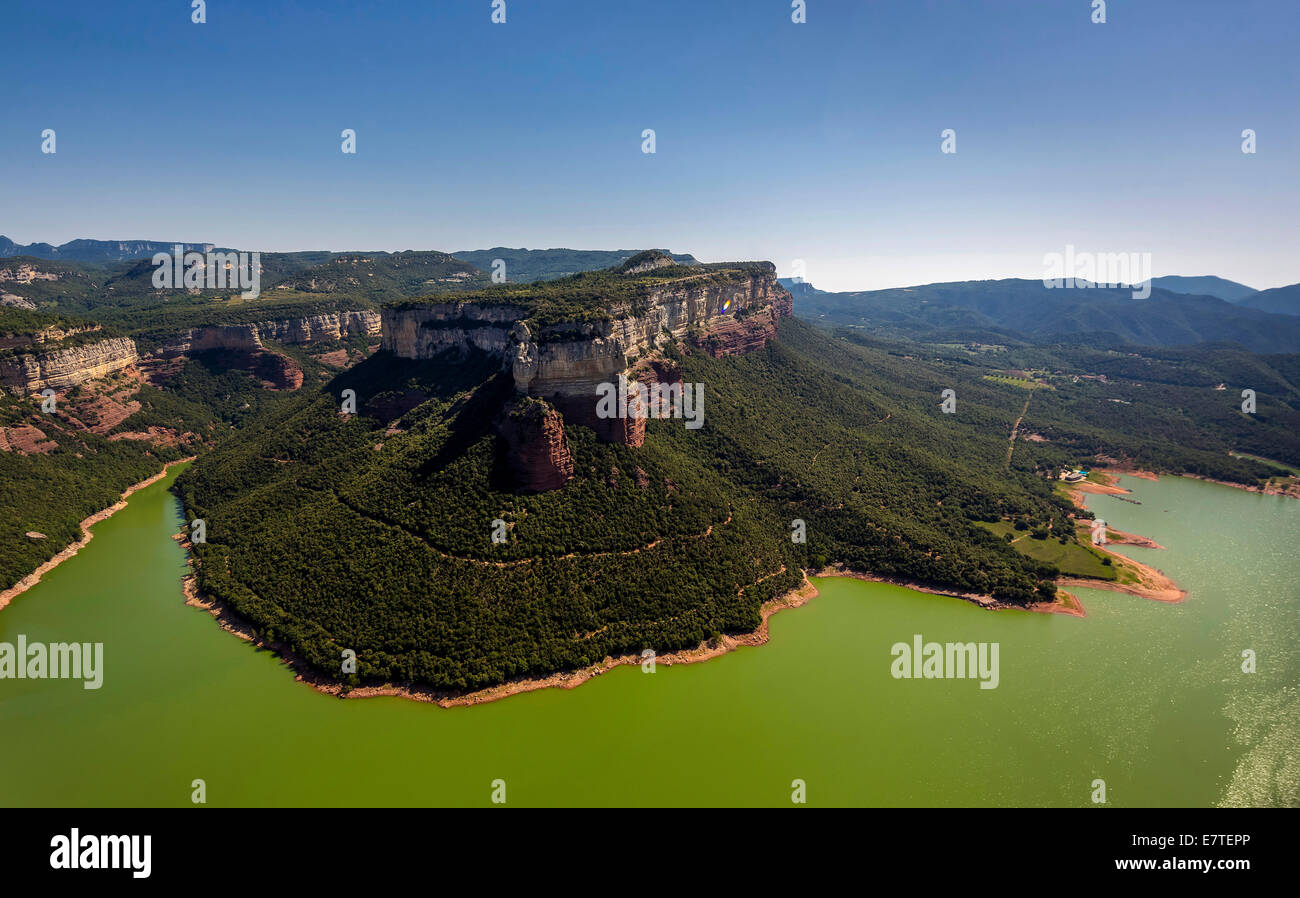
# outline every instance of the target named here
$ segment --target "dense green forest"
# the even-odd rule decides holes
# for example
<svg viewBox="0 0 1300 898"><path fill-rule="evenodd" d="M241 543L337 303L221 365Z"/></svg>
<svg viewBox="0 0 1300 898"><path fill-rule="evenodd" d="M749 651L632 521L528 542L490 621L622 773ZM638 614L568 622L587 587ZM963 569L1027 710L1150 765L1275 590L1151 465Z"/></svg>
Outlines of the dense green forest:
<svg viewBox="0 0 1300 898"><path fill-rule="evenodd" d="M261 254L260 297L243 299L238 289L156 290L151 281L156 268L148 258L105 264L67 263L22 257L0 259L0 268L16 272L25 265L55 276L52 280L36 279L24 284L5 283L5 290L37 305L37 311L0 309L16 323L10 329L28 332L41 322L98 322L115 333L134 337L142 352L150 351L167 338L187 328L271 321L335 312L378 308L383 302L430 293L453 293L483 287L489 283L487 276L469 264L441 252L423 252L350 254L322 252ZM12 316L31 316L24 322Z"/></svg>
<svg viewBox="0 0 1300 898"><path fill-rule="evenodd" d="M128 442L112 442L92 434L80 435L76 445L60 443L60 448L48 454L21 455L14 452L0 452L0 588L9 588L81 535L77 524L84 518L115 503L127 487L158 472L164 463L184 455L173 448L147 452ZM43 539L28 538L25 534L29 531L45 534Z"/></svg>
<svg viewBox="0 0 1300 898"><path fill-rule="evenodd" d="M1011 371L1031 376L1049 389L1035 390L1021 432L1040 434L1047 442L1018 442L1015 454L1017 464L1063 465L1087 462L1105 455L1156 471L1193 474L1253 485L1276 472L1266 466L1228 456L1234 450L1300 465L1300 355L1257 355L1232 346L1123 350L1066 344L920 344L873 338L853 329L839 332L851 342L903 359L921 357L973 388L988 389L987 378ZM1242 413L1242 390L1255 390L1257 407L1253 414Z"/></svg>

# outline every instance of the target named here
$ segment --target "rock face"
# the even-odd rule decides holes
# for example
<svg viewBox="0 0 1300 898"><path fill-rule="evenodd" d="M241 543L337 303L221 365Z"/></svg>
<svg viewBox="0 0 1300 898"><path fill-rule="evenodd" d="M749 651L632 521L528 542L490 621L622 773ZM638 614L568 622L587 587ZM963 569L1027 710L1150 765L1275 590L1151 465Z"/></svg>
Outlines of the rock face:
<svg viewBox="0 0 1300 898"><path fill-rule="evenodd" d="M639 310L626 305L610 307L610 320L591 323L554 325L533 336L525 327L519 334L511 369L518 389L531 395L594 396L595 385L613 381L629 368L629 355L646 355L671 338L686 339L704 347L711 336L743 333L745 337L723 336L716 354L727 354L729 345L738 353L762 347L776 332L778 318L792 314L790 295L776 281L774 270L731 284L693 283L691 278L670 282L652 291Z"/></svg>
<svg viewBox="0 0 1300 898"><path fill-rule="evenodd" d="M23 395L41 391L47 388L62 390L90 380L105 377L134 364L139 358L134 341L128 338L110 338L65 349L53 349L37 353L23 353L0 361L0 383L13 393Z"/></svg>
<svg viewBox="0 0 1300 898"><path fill-rule="evenodd" d="M159 351L159 355L166 357L216 349L253 352L262 350L264 340L291 345L299 345L338 340L353 335L379 336L381 328L381 316L372 309L315 315L303 318L235 325L206 326L187 330L166 341Z"/></svg>
<svg viewBox="0 0 1300 898"><path fill-rule="evenodd" d="M503 358L513 350L512 329L527 313L519 306L464 303L440 303L407 310L384 310L382 317L382 348L399 357L411 359L430 358L448 349L465 349L473 347Z"/></svg>
<svg viewBox="0 0 1300 898"><path fill-rule="evenodd" d="M275 352L265 351L253 354L249 366L253 375L262 379L264 385L272 389L293 391L300 388L304 380L304 374L300 366L290 358Z"/></svg>
<svg viewBox="0 0 1300 898"><path fill-rule="evenodd" d="M10 281L20 284L29 284L37 280L43 280L54 281L59 279L59 275L55 273L42 271L29 264L22 264L15 266L7 266L0 269L0 282Z"/></svg>
<svg viewBox="0 0 1300 898"><path fill-rule="evenodd" d="M532 398L518 398L510 405L499 420L497 430L506 445L506 460L519 491L534 493L558 489L573 476L574 466L564 429L564 419L560 413L543 402Z"/></svg>
<svg viewBox="0 0 1300 898"><path fill-rule="evenodd" d="M149 358L153 363L206 350L224 350L249 355L251 368L274 388L291 390L300 387L304 374L291 360L264 350L263 340L287 344L304 344L338 340L352 335L379 336L381 323L380 315L370 309L243 325L218 325L189 329L169 339ZM0 360L0 384L15 394L29 394L48 388L62 391L78 384L108 376L141 360L134 342L128 338L109 338L64 349L42 347L82 332L48 329L20 342L32 349Z"/></svg>
<svg viewBox="0 0 1300 898"><path fill-rule="evenodd" d="M597 415L598 386L617 382L619 375L631 377L631 358L648 359L667 342L681 338L716 356L747 352L762 348L775 334L780 318L792 315L792 297L777 281L774 267L766 264L728 282L688 271L681 278L653 284L634 302L611 302L606 320L553 324L533 330L523 306L447 303L383 311L383 347L399 357L413 359L429 358L449 349L467 350L473 347L500 358L520 394L543 398L552 403L568 422L592 427L603 440L636 446L644 440L644 418L602 418ZM664 267L660 259L637 263L652 268Z"/></svg>
<svg viewBox="0 0 1300 898"><path fill-rule="evenodd" d="M18 295L7 293L0 293L0 306L29 310L34 310L37 308L35 304Z"/></svg>

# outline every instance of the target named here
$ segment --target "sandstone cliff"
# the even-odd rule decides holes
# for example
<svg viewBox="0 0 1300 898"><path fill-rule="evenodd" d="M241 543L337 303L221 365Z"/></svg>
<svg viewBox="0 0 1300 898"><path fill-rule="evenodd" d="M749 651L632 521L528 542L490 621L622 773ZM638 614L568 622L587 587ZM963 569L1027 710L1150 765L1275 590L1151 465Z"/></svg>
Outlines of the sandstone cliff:
<svg viewBox="0 0 1300 898"><path fill-rule="evenodd" d="M173 356L215 349L255 352L263 349L263 341L297 345L339 340L349 336L376 336L380 335L381 321L380 314L371 309L323 314L293 319L234 325L214 325L186 330L165 341L156 354L163 356Z"/></svg>
<svg viewBox="0 0 1300 898"><path fill-rule="evenodd" d="M511 404L498 422L497 429L506 446L506 460L520 492L542 492L557 489L574 476L574 466L564 429L564 420L559 412L539 400L523 397Z"/></svg>
<svg viewBox="0 0 1300 898"><path fill-rule="evenodd" d="M478 349L498 357L513 376L518 393L546 399L562 412L566 421L591 427L605 440L639 446L644 438L644 418L602 419L596 415L597 388L624 375L634 380L633 361L651 359L666 343L682 339L716 356L759 350L775 335L779 319L792 314L792 297L777 281L773 265L752 265L720 278L718 269L681 267L681 277L664 276L664 264L638 262L629 275L655 270L658 277L630 298L613 298L596 320L561 322L540 326L531 320L526 294L519 303L441 302L383 310L383 348L404 359L430 358L447 350Z"/></svg>
<svg viewBox="0 0 1300 898"><path fill-rule="evenodd" d="M63 349L56 348L34 353L20 353L0 360L0 383L11 392L21 395L39 392L47 388L63 390L87 381L108 376L135 363L139 358L134 341L124 338L110 338Z"/></svg>
<svg viewBox="0 0 1300 898"><path fill-rule="evenodd" d="M381 321L378 311L359 310L240 325L217 325L188 329L164 341L150 358L171 359L206 350L226 350L249 354L258 375L278 389L295 389L302 383L302 373L295 364L278 356L265 360L263 341L297 345L339 340L354 335L379 336ZM49 388L61 391L88 381L106 377L140 360L136 345L130 338L110 338L66 348L45 348L39 344L55 344L82 331L78 329L61 330L49 327L33 336L9 342L15 345L14 354L0 360L0 384L15 394L30 394Z"/></svg>

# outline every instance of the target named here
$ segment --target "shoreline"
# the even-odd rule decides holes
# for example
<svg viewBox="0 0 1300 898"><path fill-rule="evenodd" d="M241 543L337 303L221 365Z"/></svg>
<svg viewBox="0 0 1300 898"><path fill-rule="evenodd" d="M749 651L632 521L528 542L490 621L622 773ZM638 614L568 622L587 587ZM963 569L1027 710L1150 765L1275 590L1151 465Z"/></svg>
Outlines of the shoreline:
<svg viewBox="0 0 1300 898"><path fill-rule="evenodd" d="M1137 572L1141 580L1135 585L1087 578L1057 577L1057 599L1022 605L1007 604L986 594L954 591L913 579L883 576L831 565L816 573L805 572L801 585L761 605L761 622L754 631L737 635L723 634L694 648L655 656L655 663L669 665L705 662L744 646L760 646L770 641L769 618L784 609L800 607L820 594L812 578L844 578L895 585L918 592L956 598L990 611L1015 610L1087 618L1087 611L1078 596L1061 587L1082 587L1121 592L1166 603L1180 603L1188 594L1161 571L1103 547L1098 547ZM616 667L643 663L637 654L609 656L597 663L577 670L560 671L543 677L520 678L466 693L391 683L351 687L316 672L301 656L279 641L268 642L257 634L252 624L222 602L198 594L195 559L183 531L174 536L186 550L190 573L181 580L185 604L209 612L224 631L273 654L294 673L294 678L323 694L344 698L399 697L447 708L473 706L532 691L551 688L572 689ZM1122 494L1131 491L1112 485L1086 483L1068 491L1078 507L1087 508L1079 492ZM1164 548L1147 537L1108 528L1116 536L1115 545L1128 544L1151 548ZM1144 479L1156 479L1156 475L1144 471Z"/></svg>
<svg viewBox="0 0 1300 898"><path fill-rule="evenodd" d="M268 642L256 634L251 624L223 603L198 594L195 574L191 572L181 581L186 605L207 611L216 619L221 629L262 649L271 651L295 673L295 679L322 693L344 699L388 696L435 704L445 708L471 706L499 700L513 695L549 688L572 689L605 672L624 665L641 664L643 659L634 653L608 658L582 669L557 672L544 677L522 678L466 693L459 693L394 684L346 688L343 684L315 673L302 657L278 641ZM769 618L780 611L801 606L820 594L806 571L802 585L762 604L760 608L761 623L754 631L738 635L724 634L697 647L654 656L656 665L690 664L711 660L743 646L761 646L770 639ZM190 567L193 572L193 556L187 552ZM188 548L188 542L180 538L181 545Z"/></svg>
<svg viewBox="0 0 1300 898"><path fill-rule="evenodd" d="M1183 477L1263 495L1274 495L1300 499L1300 484L1292 483L1281 487L1270 485L1262 487L1217 479L1201 475L1188 473L1174 474L1170 473L1160 474L1124 466L1108 466L1098 472L1117 480L1117 475L1125 475L1147 480L1156 481L1162 476ZM1110 492L1111 490L1100 488L1093 490L1084 490L1088 492ZM1131 492L1115 486L1114 489L1123 492ZM1268 462L1280 466L1279 462ZM1243 457L1238 454L1233 457Z"/></svg>
<svg viewBox="0 0 1300 898"><path fill-rule="evenodd" d="M11 587L0 593L0 610L6 607L12 600L30 589L40 582L44 575L75 555L93 539L92 527L126 507L128 498L137 491L153 484L164 478L172 466L195 461L197 455L165 463L162 470L148 478L128 487L114 504L83 519L79 524L80 536Z"/></svg>
<svg viewBox="0 0 1300 898"><path fill-rule="evenodd" d="M625 665L640 665L643 659L634 653L608 657L597 663L580 669L557 672L543 677L520 678L464 694L392 683L348 688L344 684L315 672L303 657L279 641L268 642L257 634L251 624L222 602L200 595L188 541L181 533L173 536L187 551L187 563L192 571L181 580L186 605L206 611L214 617L222 630L271 653L294 673L294 678L320 693L343 699L397 697L451 708L478 705L520 694L550 688L573 689L606 672ZM1040 602L1025 606L1007 604L985 594L955 592L907 578L888 577L830 566L814 574L805 571L802 584L760 606L761 623L755 630L737 635L723 634L692 649L656 655L655 664L669 665L703 663L745 646L758 647L770 641L769 619L782 610L801 607L820 594L812 578L840 578L882 583L929 594L961 599L989 611L1013 610L1087 617L1082 604L1074 594L1058 589L1058 602Z"/></svg>
<svg viewBox="0 0 1300 898"><path fill-rule="evenodd" d="M986 610L1019 610L1041 613L1064 614L1077 617L1086 617L1086 611L1076 596L1058 588L1059 601L1047 602L1041 601L1022 606L1002 602L987 594L963 593L932 586L921 581L905 578L888 577L831 566L812 576L831 578L835 577L882 583L899 586L919 592L956 598L972 603ZM1060 580L1055 581L1059 588Z"/></svg>
<svg viewBox="0 0 1300 898"><path fill-rule="evenodd" d="M1077 577L1061 577L1056 580L1058 587L1064 586L1090 588L1123 593L1175 605L1187 598L1188 593L1163 571L1110 549L1109 545L1132 545L1144 548L1159 549L1165 548L1150 538L1120 530L1107 525L1107 535L1114 534L1117 538L1094 548L1117 560L1115 568L1126 567L1134 571L1139 579L1137 584ZM1107 484L1098 484L1086 482L1067 485L1066 489L1075 505L1081 509L1091 511L1081 493L1126 495L1133 491L1118 486L1118 475L1124 474L1158 482L1158 475L1145 471L1114 468L1099 472L1110 480ZM1081 606L1080 600L1067 593Z"/></svg>
<svg viewBox="0 0 1300 898"><path fill-rule="evenodd" d="M1214 479L1200 475L1190 474L1184 474L1180 476L1263 495L1282 496L1300 500L1300 485L1294 484L1279 488L1271 485L1264 487L1253 486Z"/></svg>

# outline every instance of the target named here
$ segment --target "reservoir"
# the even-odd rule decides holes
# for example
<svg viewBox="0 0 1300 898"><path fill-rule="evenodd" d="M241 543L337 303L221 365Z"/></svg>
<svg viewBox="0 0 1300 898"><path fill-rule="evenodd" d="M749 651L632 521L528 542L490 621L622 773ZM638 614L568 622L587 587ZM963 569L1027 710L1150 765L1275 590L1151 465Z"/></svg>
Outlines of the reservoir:
<svg viewBox="0 0 1300 898"><path fill-rule="evenodd" d="M771 641L694 665L617 668L573 690L545 689L478 706L447 709L394 697L342 700L314 691L271 655L221 630L209 613L183 604L184 552L171 537L181 526L179 502L167 490L179 469L132 496L125 509L96 526L92 542L0 612L0 642L103 643L102 688L84 689L81 680L0 680L0 806L190 806L193 780L204 780L208 805L490 805L495 781L504 781L508 805L791 805L792 782L803 780L808 805L1091 805L1098 778L1111 806L1299 805L1300 799L1299 502L1183 478L1121 479L1141 505L1089 494L1090 507L1118 529L1151 537L1168 549L1119 549L1166 572L1190 593L1182 604L1166 604L1115 592L1078 589L1088 617L983 610L960 600L850 579L818 579L820 597L771 618ZM891 647L921 637L927 642L999 645L996 688L969 678L895 678ZM1254 655L1255 673L1242 672L1245 651Z"/></svg>

